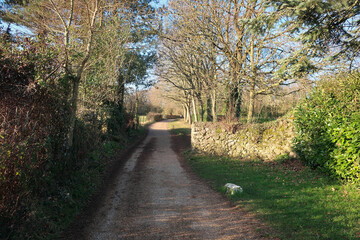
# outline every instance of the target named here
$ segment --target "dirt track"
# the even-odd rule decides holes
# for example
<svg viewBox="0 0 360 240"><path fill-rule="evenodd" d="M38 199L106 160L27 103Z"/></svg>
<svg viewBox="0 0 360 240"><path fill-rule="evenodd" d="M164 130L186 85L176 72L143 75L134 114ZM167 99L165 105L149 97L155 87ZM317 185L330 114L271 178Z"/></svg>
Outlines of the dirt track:
<svg viewBox="0 0 360 240"><path fill-rule="evenodd" d="M174 151L171 147L171 137L167 127L167 121L156 123L150 126L149 133L143 144L138 147L126 163L113 185L107 193L100 207L94 214L94 218L90 220L88 225L81 235L83 239L218 239L260 239L259 231L254 229L261 229L262 225L257 222L255 218L241 210L235 208L219 194L208 187L185 169L181 163L181 159L175 152L179 152L181 143L173 142Z"/></svg>

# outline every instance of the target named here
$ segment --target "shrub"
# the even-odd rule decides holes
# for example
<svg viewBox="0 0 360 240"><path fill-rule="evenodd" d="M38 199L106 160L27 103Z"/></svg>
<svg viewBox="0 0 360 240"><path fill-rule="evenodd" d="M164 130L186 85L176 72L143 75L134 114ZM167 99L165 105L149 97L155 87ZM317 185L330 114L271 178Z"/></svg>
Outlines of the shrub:
<svg viewBox="0 0 360 240"><path fill-rule="evenodd" d="M313 91L297 108L295 112L295 122L298 133L295 142L295 149L300 157L305 163L314 168L319 168L335 177L353 182L359 182L360 160L360 72L353 74L345 74L339 75L331 80L321 81Z"/></svg>
<svg viewBox="0 0 360 240"><path fill-rule="evenodd" d="M80 98L79 105L72 147L68 146L69 119L71 108L70 100L71 86L71 76L65 74L57 59L57 48L49 44L39 36L39 39L23 39L19 38L15 41L4 37L0 26L0 227L0 239L53 239L52 235L63 229L86 202L100 181L100 176L108 160L104 157L136 134L137 126L134 116L127 113L117 104L97 99L96 105L91 95ZM112 144L105 144L109 139Z"/></svg>
<svg viewBox="0 0 360 240"><path fill-rule="evenodd" d="M174 115L170 114L172 115L165 115L165 117L163 118L168 119L175 119L180 118L180 115Z"/></svg>
<svg viewBox="0 0 360 240"><path fill-rule="evenodd" d="M160 114L151 112L147 114L147 120L151 122L154 122L163 120L163 116Z"/></svg>

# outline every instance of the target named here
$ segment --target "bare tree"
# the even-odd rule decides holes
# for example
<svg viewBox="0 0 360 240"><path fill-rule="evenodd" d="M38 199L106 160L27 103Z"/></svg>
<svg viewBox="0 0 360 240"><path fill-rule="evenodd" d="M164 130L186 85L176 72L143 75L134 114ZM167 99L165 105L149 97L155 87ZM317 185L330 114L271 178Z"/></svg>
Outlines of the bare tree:
<svg viewBox="0 0 360 240"><path fill-rule="evenodd" d="M214 68L211 78L201 78L202 84L216 90L216 84L207 84L206 79L211 79L212 83L222 82L228 90L227 95L228 116L240 117L242 93L247 90L249 94L247 105L247 121L251 122L253 118L255 99L257 95L273 94L278 86L294 84L301 76L289 70L292 65L304 65L308 64L307 60L295 59L293 53L297 51L296 44L288 44L292 40L289 33L293 30L293 26L282 24L286 15L284 11L277 11L265 0L255 0L251 1L241 0L207 0L197 1L185 0L180 3L176 1L170 1L168 15L172 22L167 25L179 33L175 35L164 34L164 39L174 42L201 58L200 62L212 61ZM196 69L196 74L205 72L206 66L200 64ZM300 67L297 72L302 72ZM222 76L222 81L217 78ZM187 53L187 57L192 56Z"/></svg>
<svg viewBox="0 0 360 240"><path fill-rule="evenodd" d="M217 50L211 43L205 35L201 34L201 29L193 24L195 15L193 11L188 11L191 6L186 4L180 4L177 2L170 2L170 9L166 12L168 21L164 30L161 35L161 45L159 53L159 57L162 67L158 68L162 70L161 78L171 83L175 87L181 89L186 99L190 98L190 100L195 121L202 121L206 112L207 121L216 121L216 89L219 90L219 66L223 61L217 59ZM189 108L185 103L184 109Z"/></svg>

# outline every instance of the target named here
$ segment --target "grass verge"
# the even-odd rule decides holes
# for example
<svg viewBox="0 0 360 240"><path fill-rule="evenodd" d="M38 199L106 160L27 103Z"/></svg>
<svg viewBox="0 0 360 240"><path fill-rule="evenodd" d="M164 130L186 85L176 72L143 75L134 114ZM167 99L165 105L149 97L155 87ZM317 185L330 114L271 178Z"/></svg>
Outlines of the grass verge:
<svg viewBox="0 0 360 240"><path fill-rule="evenodd" d="M279 157L277 161L265 162L258 160L248 161L223 157L202 155L188 151L186 155L189 166L202 178L208 181L212 187L225 194L224 185L229 182L239 185L243 188L243 193L228 197L237 204L243 206L248 210L254 213L273 228L274 232L270 233L272 238L289 239L360 239L360 186L341 183L308 168L303 166L299 161L289 159L285 156ZM188 124L178 120L168 124L173 134L180 135L188 135L191 131Z"/></svg>
<svg viewBox="0 0 360 240"><path fill-rule="evenodd" d="M179 119L174 120L176 121L169 122L168 126L169 126L170 131L174 134L179 136L186 135L190 135L191 133L190 124L187 123Z"/></svg>
<svg viewBox="0 0 360 240"><path fill-rule="evenodd" d="M188 161L193 170L203 178L211 182L212 186L225 194L224 184L228 182L240 185L244 192L235 196L229 196L231 200L254 212L275 229L275 237L282 239L360 239L360 195L359 186L339 183L319 174L306 167L297 167L292 164L292 159L280 162L244 161L237 159L231 159L223 157L207 156L189 153Z"/></svg>

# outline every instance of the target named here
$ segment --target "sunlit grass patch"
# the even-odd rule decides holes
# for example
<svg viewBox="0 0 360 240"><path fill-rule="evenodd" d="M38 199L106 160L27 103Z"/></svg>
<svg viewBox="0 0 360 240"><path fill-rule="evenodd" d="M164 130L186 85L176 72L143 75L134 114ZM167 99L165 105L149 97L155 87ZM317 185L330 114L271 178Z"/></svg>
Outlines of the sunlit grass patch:
<svg viewBox="0 0 360 240"><path fill-rule="evenodd" d="M191 131L190 124L189 124L185 122L181 119L176 119L175 121L169 122L169 124L168 126L172 133L176 135L190 135L191 133Z"/></svg>
<svg viewBox="0 0 360 240"><path fill-rule="evenodd" d="M210 181L213 187L225 194L224 185L229 182L239 185L243 188L243 193L228 197L235 202L258 214L261 218L274 228L276 237L283 239L359 239L360 231L360 196L359 185L341 184L306 167L295 167L291 164L286 164L286 161L267 163L260 161L245 161L213 156L208 156L189 154L188 161L191 167L203 178Z"/></svg>

